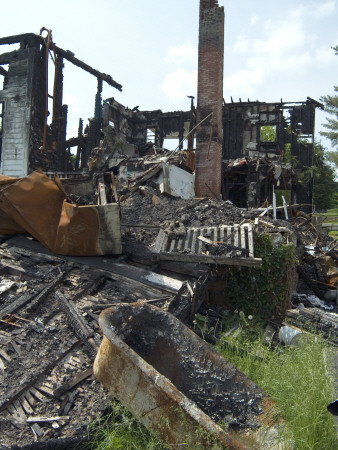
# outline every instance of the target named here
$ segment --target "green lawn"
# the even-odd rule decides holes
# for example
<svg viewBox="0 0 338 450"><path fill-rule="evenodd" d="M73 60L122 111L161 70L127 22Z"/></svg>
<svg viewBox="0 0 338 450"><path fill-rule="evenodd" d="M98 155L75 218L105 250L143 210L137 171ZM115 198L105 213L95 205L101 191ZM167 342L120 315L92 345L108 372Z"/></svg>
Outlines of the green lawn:
<svg viewBox="0 0 338 450"><path fill-rule="evenodd" d="M322 218L323 222L333 223L338 225L338 205L337 207L327 210L327 212L326 213L318 214L323 217ZM338 231L330 231L329 234L332 237L336 239L338 238Z"/></svg>
<svg viewBox="0 0 338 450"><path fill-rule="evenodd" d="M333 223L338 225L338 206L327 211L326 216L327 216L327 220L324 221L327 222ZM338 231L332 231L328 234L332 237L336 239L338 238Z"/></svg>

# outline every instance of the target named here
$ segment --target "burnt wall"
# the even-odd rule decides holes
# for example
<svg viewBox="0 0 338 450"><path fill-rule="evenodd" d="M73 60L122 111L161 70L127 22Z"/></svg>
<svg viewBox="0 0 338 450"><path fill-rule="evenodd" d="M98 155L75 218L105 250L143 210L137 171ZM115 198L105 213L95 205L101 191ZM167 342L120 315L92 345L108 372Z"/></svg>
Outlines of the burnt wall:
<svg viewBox="0 0 338 450"><path fill-rule="evenodd" d="M4 102L3 134L2 145L2 150L1 173L14 176L22 176L27 174L28 168L29 140L29 119L31 105L28 84L30 66L29 61L31 54L31 49L25 49L16 53L9 66L6 84L0 94L0 101Z"/></svg>
<svg viewBox="0 0 338 450"><path fill-rule="evenodd" d="M27 47L21 49L14 53L9 62L8 72L4 88L0 93L0 101L4 101L3 133L1 163L1 173L8 175L21 177L27 175L29 171L29 164L30 154L32 150L37 151L41 144L43 129L43 121L44 101L45 97L44 90L43 63L40 52L39 47Z"/></svg>
<svg viewBox="0 0 338 450"><path fill-rule="evenodd" d="M147 111L139 111L137 107L132 110L125 107L112 98L105 101L103 107L103 132L108 139L105 140L109 146L109 134L122 137L130 144L134 145L137 153L141 156L147 147L147 130L150 129L154 131L154 143L156 147L162 148L164 140L167 136L174 136L181 142L189 127L191 121L194 127L195 121L191 119L192 111L184 111L162 112L161 110ZM184 148L182 143L179 148Z"/></svg>
<svg viewBox="0 0 338 450"><path fill-rule="evenodd" d="M221 190L222 136L223 131L222 118L223 86L224 29L224 8L218 6L218 1L206 0L201 0L200 5L199 38L198 61L198 88L197 111L197 124L210 115L210 117L198 127L196 135L196 178L195 185L196 195L200 197L211 197L220 198Z"/></svg>

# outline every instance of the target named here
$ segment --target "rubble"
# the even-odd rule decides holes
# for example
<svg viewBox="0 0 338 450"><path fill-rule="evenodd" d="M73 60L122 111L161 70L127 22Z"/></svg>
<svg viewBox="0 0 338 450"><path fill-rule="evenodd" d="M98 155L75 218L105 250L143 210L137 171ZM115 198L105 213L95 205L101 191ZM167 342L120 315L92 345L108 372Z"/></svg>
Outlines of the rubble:
<svg viewBox="0 0 338 450"><path fill-rule="evenodd" d="M0 311L1 315L0 328L1 347L0 360L1 393L0 414L1 446L5 448L17 444L21 446L36 441L51 442L57 438L67 439L72 443L87 440L87 427L92 420L104 412L109 403L109 398L92 376L92 364L100 338L97 321L98 315L102 310L115 303L140 300L153 301L160 305L170 302L178 291L182 283L164 276L157 276L148 271L126 266L111 260L117 272L113 274L107 261L99 263L96 258L75 258L76 263L61 256L54 256L39 243L26 238L8 238L1 246L1 258L11 264L3 265L2 282L7 286L1 297ZM13 379L19 381L13 385Z"/></svg>
<svg viewBox="0 0 338 450"><path fill-rule="evenodd" d="M213 351L196 334L214 344L222 331L219 324L235 313L228 289L234 269L244 273L243 289L255 286L255 273L269 254L257 258L255 236L269 237L274 249L286 244L295 249L297 260L288 267L291 273L288 286L281 286L283 301L270 316L264 339L267 344L275 343L279 327L298 327L301 332L321 333L333 345L337 345L338 245L311 216L313 184L299 183L299 172L312 166L315 110L324 106L309 97L305 101L268 103L255 101L224 103L222 90L224 12L216 0L200 2L199 79L197 109L192 96L189 111L141 111L138 106L131 109L110 98L102 101L102 81L119 90L123 87L110 76L95 69L53 43L51 30L0 38L0 45L17 45L17 49L0 55L0 75L4 80L0 95L0 144L1 164L0 187L0 440L1 448L41 448L70 448L88 441L87 426L105 413L111 399L93 374L93 361L97 354L94 370L104 385L109 386L149 428L160 427L157 405L173 426L162 428L162 435L177 444L185 434L180 415L170 413L165 402L181 407L193 431L198 424L231 448L247 448L229 428L247 430L259 424L264 396L262 390ZM66 139L68 106L62 103L64 59L97 77L94 115L86 126L80 118L77 136ZM55 79L51 121L48 125L48 75L45 62L51 48L55 55ZM262 291L256 289L252 307L260 311ZM175 152L164 149L164 139L178 140ZM224 419L229 429L224 431L216 423ZM269 286L269 266L262 281ZM227 333L238 333L237 323ZM113 329L107 319L119 322ZM187 138L188 149L182 149Z"/></svg>
<svg viewBox="0 0 338 450"><path fill-rule="evenodd" d="M319 232L295 206L288 206L290 220L269 218L270 210L261 218L262 210L244 210L228 203L205 199L197 200L185 200L161 194L150 178L143 187L150 193L144 196L138 188L121 203L123 255L117 258L112 256L90 257L65 256L52 254L38 242L24 236L4 237L1 246L1 283L0 326L1 342L0 365L2 393L1 412L1 434L4 445L13 445L13 435L22 446L36 439L49 442L58 437L73 440L86 437L86 426L96 416L103 413L109 399L97 382L92 379L91 366L101 339L97 318L102 310L113 305L138 301L148 302L171 313L192 327L196 313L200 312L208 318L208 327L213 327L223 315L224 308L213 304L211 291L215 278L209 275L215 263L210 261L178 263L174 259L154 261L153 256L157 236L161 230L180 238L197 219L201 228L207 230L221 223L250 223L256 232L273 236L277 246L281 240L297 243L299 280L292 298L295 308L286 312L285 323L313 332L315 326L332 343L337 344L337 305L325 301L325 293L331 285L337 257L334 241ZM211 233L202 244L202 254L210 251L217 241ZM313 286L319 299L317 307L310 304ZM314 248L310 255L304 247L311 242ZM21 382L17 387L12 385L13 374ZM161 201L155 205L152 200L154 194ZM328 254L334 263L326 265ZM20 430L20 438L14 433L13 429ZM227 254L230 248L220 246ZM242 258L233 254L230 259ZM277 213L284 217L284 210ZM299 307L302 302L306 308Z"/></svg>

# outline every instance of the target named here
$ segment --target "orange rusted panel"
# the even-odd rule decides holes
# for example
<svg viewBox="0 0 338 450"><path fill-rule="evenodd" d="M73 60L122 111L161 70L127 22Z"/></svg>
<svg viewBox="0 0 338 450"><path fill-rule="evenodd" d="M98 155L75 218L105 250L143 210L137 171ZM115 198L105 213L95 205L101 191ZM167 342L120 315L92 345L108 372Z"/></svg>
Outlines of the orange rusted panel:
<svg viewBox="0 0 338 450"><path fill-rule="evenodd" d="M8 232L20 232L24 231L30 234L53 252L64 255L85 256L107 254L121 254L121 247L119 209L118 204L106 205L108 210L95 205L83 206L67 203L65 192L44 174L38 171L16 181L8 180L3 180L3 184L0 189L0 207L4 220L0 220L0 234L4 229ZM10 223L16 223L16 228L10 229Z"/></svg>

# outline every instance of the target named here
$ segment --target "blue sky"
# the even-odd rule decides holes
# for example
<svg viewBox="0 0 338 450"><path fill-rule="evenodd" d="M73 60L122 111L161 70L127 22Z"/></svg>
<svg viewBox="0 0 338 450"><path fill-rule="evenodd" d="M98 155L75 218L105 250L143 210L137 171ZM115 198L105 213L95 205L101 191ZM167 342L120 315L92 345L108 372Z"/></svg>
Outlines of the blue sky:
<svg viewBox="0 0 338 450"><path fill-rule="evenodd" d="M42 26L52 29L54 41L58 46L73 51L78 58L101 71L109 74L124 87L122 94L104 83L103 98L114 97L129 108L139 105L142 110L160 109L164 111L189 109L190 102L186 95L196 95L199 0L129 0L125 2L114 0L79 1L59 0L53 3L37 0L12 0L1 5L1 36L30 32L38 33ZM333 93L333 86L338 84L338 58L330 47L338 45L338 0L331 0L294 2L290 0L277 1L257 0L218 0L225 10L224 98L227 102L233 99L269 101L303 101L308 96L318 100L323 95ZM85 119L93 115L96 79L66 61L64 88L64 102L69 105L69 130L75 134L79 116ZM321 123L325 122L325 114L318 113L316 124L317 133L321 128Z"/></svg>

